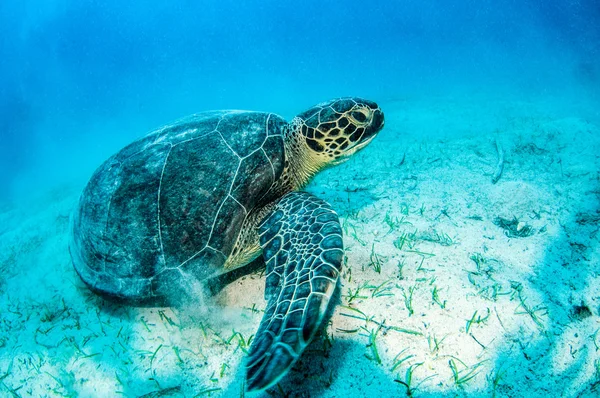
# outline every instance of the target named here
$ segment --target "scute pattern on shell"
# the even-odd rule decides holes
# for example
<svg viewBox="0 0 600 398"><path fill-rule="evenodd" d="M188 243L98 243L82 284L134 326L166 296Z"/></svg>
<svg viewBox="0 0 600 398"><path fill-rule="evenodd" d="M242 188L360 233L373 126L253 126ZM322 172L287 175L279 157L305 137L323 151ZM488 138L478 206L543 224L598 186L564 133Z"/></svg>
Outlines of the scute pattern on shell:
<svg viewBox="0 0 600 398"><path fill-rule="evenodd" d="M255 208L273 199L265 196L282 172L285 159L282 132L287 122L275 114L255 112L226 111L203 113L191 116L155 131L126 147L106 161L94 174L84 191L72 221L73 234L70 248L76 269L84 281L94 290L105 295L132 302L150 302L177 298L186 288L187 281L202 280L222 272L222 265L231 252L245 216Z"/></svg>

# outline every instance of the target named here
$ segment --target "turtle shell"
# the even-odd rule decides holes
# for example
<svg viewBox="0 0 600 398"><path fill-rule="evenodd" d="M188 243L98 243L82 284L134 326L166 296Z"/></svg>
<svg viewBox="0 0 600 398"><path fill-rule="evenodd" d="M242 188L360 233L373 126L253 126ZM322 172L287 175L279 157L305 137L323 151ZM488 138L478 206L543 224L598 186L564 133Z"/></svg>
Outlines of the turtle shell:
<svg viewBox="0 0 600 398"><path fill-rule="evenodd" d="M282 131L287 122L280 117L271 113L225 111L196 114L155 131L129 145L103 163L95 172L85 188L72 218L72 235L70 249L75 268L86 284L99 293L122 299L141 302L178 294L183 284L205 279L223 272L222 266L231 253L246 215L275 198L267 198L267 192L282 173L285 158Z"/></svg>

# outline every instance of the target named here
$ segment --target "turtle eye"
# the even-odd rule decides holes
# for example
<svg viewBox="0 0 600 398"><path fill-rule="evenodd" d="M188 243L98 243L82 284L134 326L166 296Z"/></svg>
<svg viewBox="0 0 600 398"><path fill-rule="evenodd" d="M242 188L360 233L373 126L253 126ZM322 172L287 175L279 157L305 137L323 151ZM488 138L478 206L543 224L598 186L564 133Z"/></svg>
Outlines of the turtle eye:
<svg viewBox="0 0 600 398"><path fill-rule="evenodd" d="M367 115L362 111L360 111L356 110L358 111L353 111L350 113L350 117L355 121L360 124L361 124L365 123L367 119Z"/></svg>

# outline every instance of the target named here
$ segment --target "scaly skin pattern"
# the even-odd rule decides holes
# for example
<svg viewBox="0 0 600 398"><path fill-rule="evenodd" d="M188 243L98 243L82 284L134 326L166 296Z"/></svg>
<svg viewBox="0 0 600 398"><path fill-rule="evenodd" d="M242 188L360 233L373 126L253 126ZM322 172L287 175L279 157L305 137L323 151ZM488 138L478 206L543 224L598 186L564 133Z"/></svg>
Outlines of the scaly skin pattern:
<svg viewBox="0 0 600 398"><path fill-rule="evenodd" d="M267 269L265 297L269 300L265 313L252 345L247 367L247 387L249 391L265 389L274 384L293 366L322 323L332 295L338 283L343 254L342 232L337 215L326 202L306 192L295 192L287 195L280 201L272 213L259 227L260 240Z"/></svg>

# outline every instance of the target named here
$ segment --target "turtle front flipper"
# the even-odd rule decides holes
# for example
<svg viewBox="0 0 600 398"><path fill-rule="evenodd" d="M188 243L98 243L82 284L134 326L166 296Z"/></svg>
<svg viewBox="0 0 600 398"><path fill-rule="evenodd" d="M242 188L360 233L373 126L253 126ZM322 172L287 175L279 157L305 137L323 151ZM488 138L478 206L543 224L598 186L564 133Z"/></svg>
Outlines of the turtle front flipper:
<svg viewBox="0 0 600 398"><path fill-rule="evenodd" d="M326 202L306 192L292 192L282 198L272 212L259 227L260 243L267 269L265 297L268 301L265 313L253 342L247 364L247 387L249 391L263 390L275 384L292 367L323 322L332 296L337 286L343 255L342 232L337 215Z"/></svg>

